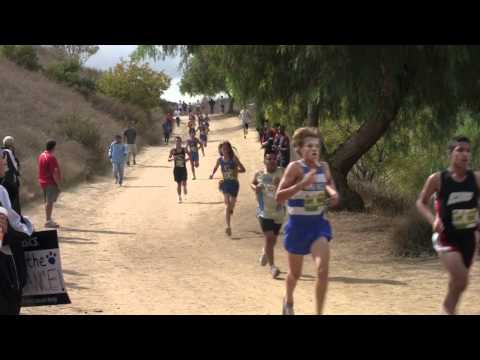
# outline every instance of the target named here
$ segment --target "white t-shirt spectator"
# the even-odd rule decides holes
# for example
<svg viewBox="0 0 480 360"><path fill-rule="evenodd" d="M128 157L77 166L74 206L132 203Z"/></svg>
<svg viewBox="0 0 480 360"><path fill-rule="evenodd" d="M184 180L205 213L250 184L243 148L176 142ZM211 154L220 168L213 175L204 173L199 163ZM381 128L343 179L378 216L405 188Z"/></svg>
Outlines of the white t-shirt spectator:
<svg viewBox="0 0 480 360"><path fill-rule="evenodd" d="M0 184L0 206L6 210L9 223L12 228L17 231L22 232L30 236L34 230L33 225L28 219L24 217L22 223L22 217L14 210L12 208L10 200L8 193L4 187ZM0 251L7 255L12 255L9 245L3 245L0 249Z"/></svg>

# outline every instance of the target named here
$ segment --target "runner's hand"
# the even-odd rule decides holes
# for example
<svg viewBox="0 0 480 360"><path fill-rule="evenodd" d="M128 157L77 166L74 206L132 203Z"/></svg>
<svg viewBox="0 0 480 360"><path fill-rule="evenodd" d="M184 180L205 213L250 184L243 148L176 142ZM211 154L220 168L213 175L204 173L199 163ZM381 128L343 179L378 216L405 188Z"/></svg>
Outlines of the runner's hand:
<svg viewBox="0 0 480 360"><path fill-rule="evenodd" d="M304 177L301 182L303 188L307 187L311 185L315 182L315 178L317 170L315 169L311 169Z"/></svg>
<svg viewBox="0 0 480 360"><path fill-rule="evenodd" d="M256 185L256 186L255 190L257 194L261 192L262 192L263 188L264 187L260 184Z"/></svg>
<svg viewBox="0 0 480 360"><path fill-rule="evenodd" d="M330 197L328 200L328 207L331 208L336 208L334 207L338 206L339 200L338 194L334 194L336 195Z"/></svg>
<svg viewBox="0 0 480 360"><path fill-rule="evenodd" d="M441 217L436 216L432 226L434 232L441 234L444 230L444 226L442 220L439 218Z"/></svg>

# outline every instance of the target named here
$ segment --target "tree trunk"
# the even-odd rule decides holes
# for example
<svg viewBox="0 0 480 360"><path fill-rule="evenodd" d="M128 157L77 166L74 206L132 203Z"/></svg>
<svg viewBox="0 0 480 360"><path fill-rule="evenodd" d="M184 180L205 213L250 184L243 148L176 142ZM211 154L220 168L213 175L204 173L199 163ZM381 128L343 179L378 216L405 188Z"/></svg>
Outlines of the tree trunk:
<svg viewBox="0 0 480 360"><path fill-rule="evenodd" d="M229 114L233 114L234 112L234 99L235 98L231 97L229 99L229 108L227 113Z"/></svg>
<svg viewBox="0 0 480 360"><path fill-rule="evenodd" d="M319 120L320 106L318 102L311 102L308 104L307 119L307 126L314 127L318 127L319 123Z"/></svg>
<svg viewBox="0 0 480 360"><path fill-rule="evenodd" d="M340 195L340 208L355 211L360 211L364 209L364 203L360 196L355 192L349 188L347 180L348 174L358 160L382 137L396 117L400 108L402 100L406 94L406 89L400 89L400 93L393 91L392 78L385 75L384 85L381 93L379 97L379 113L373 118L364 122L362 126L346 141L337 148L330 158L330 165L332 169L332 175L338 187Z"/></svg>

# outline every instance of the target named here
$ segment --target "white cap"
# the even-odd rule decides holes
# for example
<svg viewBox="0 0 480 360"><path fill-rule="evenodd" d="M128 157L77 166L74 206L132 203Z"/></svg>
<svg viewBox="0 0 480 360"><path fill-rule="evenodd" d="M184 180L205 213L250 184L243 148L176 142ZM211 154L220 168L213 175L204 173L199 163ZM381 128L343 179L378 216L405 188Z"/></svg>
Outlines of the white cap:
<svg viewBox="0 0 480 360"><path fill-rule="evenodd" d="M10 146L14 144L14 138L11 136L6 136L3 140L3 146Z"/></svg>

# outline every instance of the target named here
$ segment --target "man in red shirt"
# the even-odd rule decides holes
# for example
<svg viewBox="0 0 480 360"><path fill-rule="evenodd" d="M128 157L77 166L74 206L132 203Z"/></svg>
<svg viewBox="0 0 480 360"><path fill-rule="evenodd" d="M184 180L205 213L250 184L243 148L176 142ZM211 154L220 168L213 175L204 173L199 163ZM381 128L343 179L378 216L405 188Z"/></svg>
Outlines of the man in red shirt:
<svg viewBox="0 0 480 360"><path fill-rule="evenodd" d="M43 190L46 206L45 208L46 212L46 219L45 228L57 228L60 226L52 220L53 205L57 200L60 193L59 185L61 181L60 167L54 155L56 144L55 140L49 140L46 145L46 150L38 157L39 173L38 181Z"/></svg>

